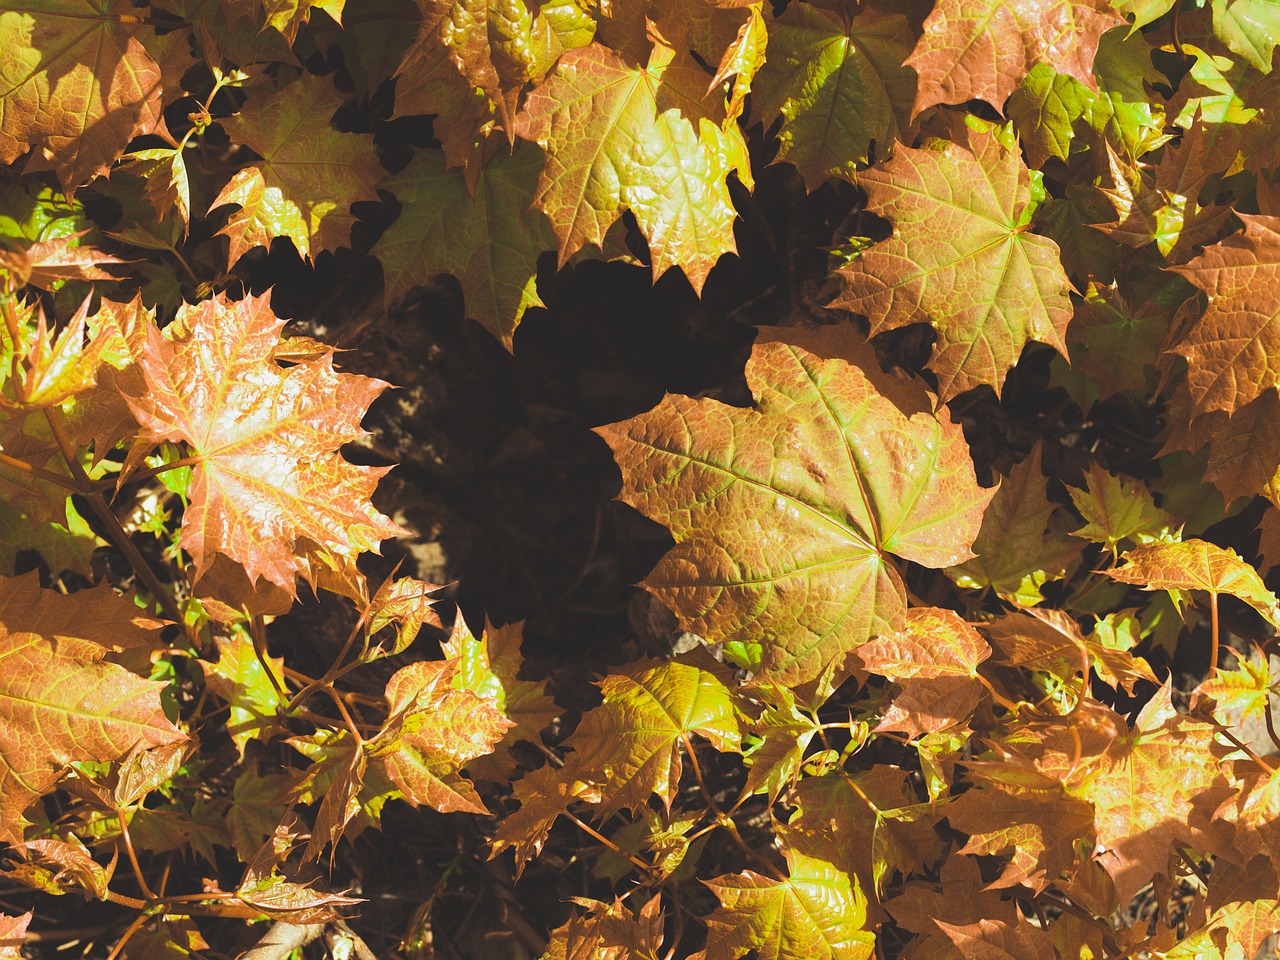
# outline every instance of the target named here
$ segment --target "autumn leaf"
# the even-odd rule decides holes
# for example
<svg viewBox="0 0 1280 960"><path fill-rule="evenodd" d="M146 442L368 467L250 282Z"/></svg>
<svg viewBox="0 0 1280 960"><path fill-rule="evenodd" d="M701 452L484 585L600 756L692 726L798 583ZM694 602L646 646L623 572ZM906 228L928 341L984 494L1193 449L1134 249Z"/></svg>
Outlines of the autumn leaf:
<svg viewBox="0 0 1280 960"><path fill-rule="evenodd" d="M377 736L366 743L364 749L371 762L377 762L411 805L425 804L443 812L464 811L483 814L488 812L470 782L460 772L470 760L492 752L511 724L491 701L468 690L455 688L451 684L458 668L456 661L418 661L402 668L387 682L385 696L390 708L390 716Z"/></svg>
<svg viewBox="0 0 1280 960"><path fill-rule="evenodd" d="M902 629L875 638L857 648L855 655L866 671L893 679L899 687L877 730L901 729L912 737L967 723L985 689L978 679L978 664L991 655L991 648L978 632L953 611L918 607L906 611Z"/></svg>
<svg viewBox="0 0 1280 960"><path fill-rule="evenodd" d="M1114 552L1120 542L1128 540L1139 544L1151 542L1172 535L1172 517L1156 506L1149 490L1142 484L1119 477L1104 470L1095 461L1085 475L1086 488L1068 486L1067 490L1086 523L1071 534L1100 544Z"/></svg>
<svg viewBox="0 0 1280 960"><path fill-rule="evenodd" d="M936 921L938 926L964 956L973 960L1053 960L1055 953L1048 932L1023 922L1015 926L993 920L981 919L975 923L961 926L949 924L940 920Z"/></svg>
<svg viewBox="0 0 1280 960"><path fill-rule="evenodd" d="M983 100L999 109L1035 63L1044 61L1059 73L1071 76L1092 90L1097 88L1093 73L1094 55L1101 33L1124 22L1110 10L1106 0L1054 0L1042 5L1029 5L1008 0L942 0L925 21L923 34L907 62L920 76L914 114L936 104Z"/></svg>
<svg viewBox="0 0 1280 960"><path fill-rule="evenodd" d="M1204 590L1215 596L1224 593L1234 596L1251 606L1273 624L1280 616L1280 602L1265 585L1255 570L1234 551L1200 540L1194 539L1175 543L1155 542L1142 545L1124 553L1125 566L1106 570L1108 576L1121 582L1141 585L1146 590Z"/></svg>
<svg viewBox="0 0 1280 960"><path fill-rule="evenodd" d="M161 120L162 76L160 67L139 38L144 32L129 0L25 0L7 3L0 15L0 47L7 52L0 66L0 163L10 164L35 146L37 166L55 170L65 193L108 171L133 137L150 134Z"/></svg>
<svg viewBox="0 0 1280 960"><path fill-rule="evenodd" d="M888 154L900 129L909 124L909 112L915 93L914 73L902 65L914 42L906 17L867 10L850 19L833 11L806 4L793 4L769 24L766 61L753 84L755 109L767 125L780 115L783 119L777 160L793 163L813 191L830 175L852 179L857 165L868 162L873 142L880 157Z"/></svg>
<svg viewBox="0 0 1280 960"><path fill-rule="evenodd" d="M469 184L462 171L445 169L445 160L435 151L418 151L408 166L382 184L403 204L399 219L387 229L370 252L382 261L385 283L385 300L389 305L412 287L442 273L454 273L462 285L466 312L511 349L514 332L527 307L542 305L536 286L539 254L556 246L551 226L544 213L530 208L543 163L542 152L532 144L523 144L512 154L495 158Z"/></svg>
<svg viewBox="0 0 1280 960"><path fill-rule="evenodd" d="M740 728L727 685L728 671L705 655L690 657L689 662L642 660L611 672L599 683L605 702L585 713L577 729L565 743L575 750L571 774L596 785L602 815L622 807L635 808L645 803L655 792L669 809L683 770L681 754L690 733L706 738L720 751L740 749Z"/></svg>
<svg viewBox="0 0 1280 960"><path fill-rule="evenodd" d="M1139 888L1164 871L1175 844L1189 844L1193 850L1201 843L1211 815L1230 791L1217 763L1229 750L1215 742L1215 726L1178 714L1170 702L1170 688L1166 683L1141 711L1133 728L1107 748L1100 771L1081 788L1068 787L1068 792L1092 802L1095 809L1095 827L1099 846L1097 858L1114 880L1119 904L1126 905Z"/></svg>
<svg viewBox="0 0 1280 960"><path fill-rule="evenodd" d="M1068 338L1083 348L1083 357L1072 351L1072 368L1091 377L1099 390L1101 400L1120 392L1138 389L1145 385L1149 370L1156 366L1169 323L1168 311L1159 303L1148 301L1133 305L1113 286L1091 289L1086 296L1075 304L1075 311L1068 332Z"/></svg>
<svg viewBox="0 0 1280 960"><path fill-rule="evenodd" d="M33 911L29 911L16 917L5 914L0 914L0 960L21 960L22 953L21 948L26 941L26 930L33 916Z"/></svg>
<svg viewBox="0 0 1280 960"><path fill-rule="evenodd" d="M723 105L705 101L706 76L676 59L670 47L656 42L646 67L634 66L598 43L568 52L559 62L551 77L532 91L515 123L517 135L540 144L547 155L533 203L547 215L559 240L560 266L587 243L600 246L609 227L627 210L631 210L648 242L655 281L671 267L680 265L697 293L721 255L737 251L733 231L735 214L725 179L732 170L748 183L752 174L738 124L727 120Z"/></svg>
<svg viewBox="0 0 1280 960"><path fill-rule="evenodd" d="M234 118L219 121L234 142L246 145L263 159L237 172L212 203L211 210L226 204L240 205L221 232L230 238L229 262L234 263L250 247L269 244L273 237L288 236L304 259L347 244L354 217L349 210L354 202L379 200L374 186L386 175L374 153L371 135L337 132L329 120L344 100L326 79L306 74L276 91L264 91L247 101Z"/></svg>
<svg viewBox="0 0 1280 960"><path fill-rule="evenodd" d="M543 960L657 960L663 942L663 918L660 895L655 895L641 907L638 916L633 916L629 908L619 899L610 904L583 898L574 898L575 903L589 910L585 915L577 914L552 931Z"/></svg>
<svg viewBox="0 0 1280 960"><path fill-rule="evenodd" d="M136 606L115 596L107 586L67 596L40 588L37 575L0 580L0 712L4 719L0 750L4 773L0 774L0 840L13 843L22 838L22 812L55 784L69 763L77 761L117 759L137 744L159 745L183 740L185 735L166 718L160 702L161 684L142 679L103 658L114 650L149 645L159 624L145 617Z"/></svg>
<svg viewBox="0 0 1280 960"><path fill-rule="evenodd" d="M184 310L164 334L152 327L138 364L148 392L127 398L147 441L185 441L196 461L180 544L194 559L197 580L220 552L243 565L251 580L262 577L291 592L301 565L298 555L309 542L345 558L376 548L380 540L403 532L373 508L368 499L384 469L351 465L338 452L341 445L365 435L359 422L367 406L386 386L379 380L335 372L330 355L284 368L272 359L285 321L275 318L266 296L235 302L220 296Z"/></svg>
<svg viewBox="0 0 1280 960"><path fill-rule="evenodd" d="M1243 234L1235 234L1206 249L1203 255L1174 270L1206 293L1209 303L1204 315L1174 349L1187 360L1186 387L1192 398L1194 415L1215 410L1233 411L1259 397L1266 389L1280 386L1280 369L1274 358L1280 355L1280 312L1271 307L1265 291L1280 280L1280 218L1237 214L1246 226Z"/></svg>
<svg viewBox="0 0 1280 960"><path fill-rule="evenodd" d="M968 147L950 142L936 149L899 146L891 159L859 175L859 183L867 190L869 209L893 221L893 237L871 247L837 272L843 287L830 305L863 314L871 321L871 335L917 322L930 322L938 333L930 368L936 373L942 401L985 383L1000 393L1005 377L1029 339L1046 343L1065 354L1064 334L1072 312L1056 243L1027 230L1030 196L1028 173L1017 151L1008 149L991 133L970 131Z"/></svg>
<svg viewBox="0 0 1280 960"><path fill-rule="evenodd" d="M1000 876L990 886L997 889L1025 884L1038 894L1068 869L1076 859L1073 843L1091 836L1095 812L1088 802L1069 796L1057 780L1009 762L972 762L965 765L966 777L976 784L945 807L944 813L953 827L969 835L969 840L958 852L970 855L1011 855Z"/></svg>
<svg viewBox="0 0 1280 960"><path fill-rule="evenodd" d="M705 921L708 927L707 946L693 960L733 960L754 949L761 960L784 960L799 956L811 960L865 960L873 955L875 934L866 928L866 901L856 882L827 862L787 850L788 878L780 881L752 871L726 875L703 882L715 893L721 904Z"/></svg>
<svg viewBox="0 0 1280 960"><path fill-rule="evenodd" d="M897 627L905 609L904 587L888 553L936 568L965 560L991 492L977 488L966 443L946 412L906 414L879 393L858 367L773 338L757 343L745 374L758 405L752 410L670 395L651 412L597 430L610 444L624 475L623 500L670 528L677 543L645 581L645 587L674 609L699 637L745 644L759 678L794 683L817 677L826 666L875 635ZM809 346L821 350L819 336Z"/></svg>
<svg viewBox="0 0 1280 960"><path fill-rule="evenodd" d="M1059 579L1079 560L1080 548L1059 531L1047 529L1057 507L1046 498L1047 480L1041 469L1042 448L1038 445L1002 481L984 515L981 529L973 545L974 558L947 570L948 575L961 587L979 589L990 587L1002 598L1018 605L1032 606L1044 600L1039 589L1047 582Z"/></svg>

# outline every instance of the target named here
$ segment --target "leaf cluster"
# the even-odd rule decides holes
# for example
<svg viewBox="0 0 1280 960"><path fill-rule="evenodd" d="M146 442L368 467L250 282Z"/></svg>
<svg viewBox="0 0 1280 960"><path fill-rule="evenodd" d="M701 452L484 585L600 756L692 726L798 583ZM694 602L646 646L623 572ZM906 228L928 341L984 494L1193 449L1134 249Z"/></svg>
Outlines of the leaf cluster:
<svg viewBox="0 0 1280 960"><path fill-rule="evenodd" d="M0 914L0 958L88 937L87 957L284 956L291 950L432 957L433 919L459 870L498 892L512 949L547 958L737 959L1250 957L1280 926L1280 747L1271 702L1280 602L1264 579L1280 559L1280 136L1274 130L1280 11L1264 0L793 0L775 5L736 0L17 0L0 8L0 885L25 911ZM701 296L760 232L789 272L741 370L751 403L676 393L597 430L621 473L620 502L669 531L672 544L641 585L680 625L641 657L615 656L589 685L524 657L520 623L469 628L432 582L375 565L382 543L411 533L397 504L373 500L389 467L362 421L388 383L352 372L320 326L290 329L267 289L283 256L315 275L349 252L378 265L383 292L367 323L450 274L469 317L518 354L520 325L592 260L615 261ZM457 848L394 935L365 922L364 882L381 867L350 852L410 809L458 834ZM281 655L277 624L308 605L344 616L345 634L317 669ZM843 222L769 232L777 183L803 199L857 198ZM519 913L531 881L579 869L582 893L556 917ZM59 931L54 897L74 892L102 907L91 933ZM1018 408L1030 395L1059 405L1029 429Z"/></svg>

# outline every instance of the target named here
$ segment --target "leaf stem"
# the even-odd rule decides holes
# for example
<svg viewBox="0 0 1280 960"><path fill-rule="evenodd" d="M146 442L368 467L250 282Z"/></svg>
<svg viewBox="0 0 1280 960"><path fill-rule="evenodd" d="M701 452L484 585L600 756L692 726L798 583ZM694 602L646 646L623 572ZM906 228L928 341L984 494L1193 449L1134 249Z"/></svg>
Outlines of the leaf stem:
<svg viewBox="0 0 1280 960"><path fill-rule="evenodd" d="M150 901L156 900L157 896L151 889L141 869L130 835L124 811L120 807L116 807L115 812L121 831L121 837L126 853L140 890L145 898Z"/></svg>
<svg viewBox="0 0 1280 960"><path fill-rule="evenodd" d="M125 556L131 566L170 620L182 627L191 641L191 633L173 596L162 584L154 571L133 542L84 470L66 433L59 411L48 407L44 412L53 437L72 474L78 490L104 525L112 542Z"/></svg>
<svg viewBox="0 0 1280 960"><path fill-rule="evenodd" d="M0 452L0 464L49 482L73 492L80 492L70 478L53 473L34 466L25 461Z"/></svg>
<svg viewBox="0 0 1280 960"><path fill-rule="evenodd" d="M651 874L654 867L628 852L570 812L566 811L564 815L586 833L603 844L617 854L625 858L646 874Z"/></svg>
<svg viewBox="0 0 1280 960"><path fill-rule="evenodd" d="M1214 589L1210 594L1211 634L1211 652L1208 678L1212 679L1217 676L1219 655L1219 621L1218 592Z"/></svg>

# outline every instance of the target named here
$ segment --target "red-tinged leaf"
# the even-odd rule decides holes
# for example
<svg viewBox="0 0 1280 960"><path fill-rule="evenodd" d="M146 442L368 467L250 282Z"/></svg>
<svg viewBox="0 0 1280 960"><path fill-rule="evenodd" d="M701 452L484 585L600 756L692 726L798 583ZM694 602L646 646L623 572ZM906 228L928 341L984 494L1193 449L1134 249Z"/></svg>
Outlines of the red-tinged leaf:
<svg viewBox="0 0 1280 960"><path fill-rule="evenodd" d="M538 768L516 783L512 798L520 802L520 808L502 819L491 842L491 857L496 857L509 847L514 853L517 877L521 873L526 863L540 852L556 819L565 812L572 801L580 797L590 800L598 796L594 788L576 777L576 765L571 759L565 768L558 769L549 765Z"/></svg>
<svg viewBox="0 0 1280 960"><path fill-rule="evenodd" d="M705 101L706 75L673 59L673 50L661 43L655 44L647 66L634 66L605 47L594 44L565 54L549 79L531 92L516 122L516 133L543 146L546 156L534 204L546 214L559 240L559 261L561 265L586 244L601 245L610 226L627 210L631 210L648 242L655 280L672 267L680 265L697 293L721 255L737 251L732 227L736 216L725 179L733 169L746 181L752 175L739 125L727 120L722 105Z"/></svg>
<svg viewBox="0 0 1280 960"><path fill-rule="evenodd" d="M1186 387L1193 401L1193 415L1215 410L1234 411L1280 384L1280 316L1268 294L1280 281L1280 218L1238 214L1246 229L1206 249L1203 255L1173 270L1207 293L1208 309L1174 350L1187 359Z"/></svg>
<svg viewBox="0 0 1280 960"><path fill-rule="evenodd" d="M889 161L859 175L859 182L868 192L870 210L893 221L893 237L871 247L838 271L844 286L831 305L868 316L873 334L918 322L931 322L938 334L930 367L937 374L941 399L946 400L981 384L990 384L999 394L1008 371L1029 339L1046 343L1065 354L1064 334L1072 313L1066 276L1054 241L1027 231L1025 222L1030 197L1029 174L1017 151L1005 148L990 132L969 131L967 147L952 142L939 149L899 147Z"/></svg>
<svg viewBox="0 0 1280 960"><path fill-rule="evenodd" d="M547 694L545 681L523 680L518 677L524 662L521 653L523 622L496 627L486 621L482 640L471 635L462 617L457 617L450 640L443 645L446 658L458 662L458 671L453 680L455 688L469 690L492 702L511 723L502 740L507 745L521 739L538 742L540 732L562 712Z"/></svg>
<svg viewBox="0 0 1280 960"><path fill-rule="evenodd" d="M1236 597L1252 607L1273 624L1280 618L1280 602L1262 581L1255 569L1233 551L1202 540L1193 539L1174 543L1156 542L1144 544L1124 554L1125 566L1106 570L1108 576L1121 582L1140 585L1146 590L1203 590L1215 595L1225 593Z"/></svg>
<svg viewBox="0 0 1280 960"><path fill-rule="evenodd" d="M374 152L372 135L336 132L329 120L344 100L326 79L306 74L276 91L263 91L245 103L236 117L220 122L234 143L245 144L264 159L236 174L210 206L240 205L221 232L231 237L229 260L232 264L250 247L269 244L272 237L288 235L303 258L346 245L354 218L349 209L354 202L379 200L374 186L386 175Z"/></svg>
<svg viewBox="0 0 1280 960"><path fill-rule="evenodd" d="M1280 498L1280 393L1271 387L1232 413L1225 425L1220 424L1221 413L1208 415L1216 421L1212 434L1205 479L1217 487L1228 504L1238 498L1264 494L1274 502Z"/></svg>
<svg viewBox="0 0 1280 960"><path fill-rule="evenodd" d="M620 899L610 904L583 898L574 898L575 903L588 909L588 914L573 916L564 924L552 931L542 960L658 960L663 940L663 917L660 895L655 895L642 906L637 917Z"/></svg>
<svg viewBox="0 0 1280 960"><path fill-rule="evenodd" d="M595 785L603 814L625 807L633 809L648 802L651 794L657 793L669 810L683 769L681 752L690 733L705 737L720 751L741 749L739 723L729 690L729 671L704 654L696 654L683 661L641 660L613 671L598 683L605 702L587 712L566 745L576 750L572 773Z"/></svg>
<svg viewBox="0 0 1280 960"><path fill-rule="evenodd" d="M184 734L166 718L158 696L163 684L146 681L103 659L110 651L149 645L159 624L146 618L136 606L117 597L106 587L67 596L39 588L38 577L0 578L0 747L0 840L14 842L21 837L21 812L55 784L70 762L117 759L139 742L156 746L184 739Z"/></svg>
<svg viewBox="0 0 1280 960"><path fill-rule="evenodd" d="M840 358L838 334L806 337L810 350L774 340L778 332L756 343L745 374L757 402L756 409L739 409L716 402L669 395L653 412L597 430L610 444L625 476L621 499L670 528L677 543L645 581L645 586L679 614L692 632L710 641L729 640L746 645L759 677L792 684L818 677L824 668L875 635L897 628L905 609L904 586L887 555L891 553L935 568L965 560L991 492L977 487L963 435L945 411L904 414L859 369Z"/></svg>
<svg viewBox="0 0 1280 960"><path fill-rule="evenodd" d="M275 872L260 876L253 875L250 870L236 892L237 899L278 921L294 924L324 923L341 917L340 907L366 902L361 898L323 890L317 883L302 884L289 880Z"/></svg>
<svg viewBox="0 0 1280 960"><path fill-rule="evenodd" d="M114 864L106 868L97 862L81 840L72 833L61 837L40 838L24 842L14 842L14 850L23 856L23 860L6 868L4 877L56 896L76 892L98 899L104 898L112 876Z"/></svg>
<svg viewBox="0 0 1280 960"><path fill-rule="evenodd" d="M1022 766L1003 761L967 763L966 776L978 784L947 805L943 811L952 826L970 836L958 853L973 855L1012 855L1000 876L989 886L999 889L1025 884L1038 894L1076 862L1075 841L1092 837L1094 812L1090 803L1068 795L1059 781Z"/></svg>
<svg viewBox="0 0 1280 960"><path fill-rule="evenodd" d="M780 146L776 159L794 164L812 191L831 175L853 179L857 166L868 162L873 142L880 159L887 155L902 128L907 127L915 94L915 76L903 63L914 42L906 17L868 9L853 18L810 4L793 4L769 23L767 58L753 86L755 109L766 126L781 115Z"/></svg>
<svg viewBox="0 0 1280 960"><path fill-rule="evenodd" d="M917 934L902 956L914 960L967 960L967 955L957 949L939 928L937 920L964 926L984 918L1014 924L1019 918L1013 901L1001 899L998 893L987 889L974 860L968 857L950 856L939 871L940 884L917 880L908 881L899 895L887 902L885 906L901 928Z"/></svg>
<svg viewBox="0 0 1280 960"><path fill-rule="evenodd" d="M56 171L65 193L107 171L133 137L150 134L161 120L162 71L138 37L147 33L129 0L22 0L7 3L0 17L0 47L7 52L0 68L0 163L9 164L35 146L37 166Z"/></svg>
<svg viewBox="0 0 1280 960"><path fill-rule="evenodd" d="M991 587L1001 598L1018 605L1033 606L1044 599L1039 589L1047 582L1061 578L1078 560L1082 548L1057 530L1047 529L1057 507L1046 498L1047 480L1041 469L1041 447L1037 444L1030 455L1014 467L1009 476L1003 479L983 517L982 527L973 545L974 558L946 571L959 586L976 589Z"/></svg>
<svg viewBox="0 0 1280 960"><path fill-rule="evenodd" d="M0 914L0 960L21 960L22 956L21 948L26 942L26 933L29 923L33 916L33 911L17 916Z"/></svg>
<svg viewBox="0 0 1280 960"><path fill-rule="evenodd" d="M7 335L0 336L0 349L7 353L11 348L23 362L17 369L18 376L9 382L15 403L26 408L47 408L60 406L76 395L86 393L94 387L96 375L108 338L102 336L94 337L86 348L85 341L86 321L89 302L87 298L71 319L56 336L50 328L42 308L37 308L34 315L19 318L17 328L23 339L14 346ZM0 406L9 406L8 398L0 394Z"/></svg>
<svg viewBox="0 0 1280 960"><path fill-rule="evenodd" d="M148 392L127 399L148 441L185 441L196 460L180 544L194 558L197 580L220 552L243 565L251 579L262 577L292 593L307 541L348 559L403 531L373 508L368 499L385 469L351 465L338 452L341 445L366 435L359 423L367 406L386 386L379 380L336 372L329 356L283 369L273 358L284 321L275 317L265 296L234 302L218 297L181 312L179 321L162 334L152 327L139 365Z"/></svg>
<svg viewBox="0 0 1280 960"><path fill-rule="evenodd" d="M971 960L1055 960L1052 939L1047 931L1024 922L1014 925L981 918L977 923L960 926L936 920L937 925L963 955Z"/></svg>
<svg viewBox="0 0 1280 960"><path fill-rule="evenodd" d="M753 949L760 960L786 960L803 957L807 960L866 960L874 954L875 933L866 926L866 901L856 881L827 862L786 849L789 878L780 881L749 870L703 882L717 895L721 905L705 920L708 930L706 947L693 960L735 960Z"/></svg>
<svg viewBox="0 0 1280 960"><path fill-rule="evenodd" d="M1096 90L1093 68L1094 55L1102 33L1123 22L1104 0L1043 0L1034 4L1011 0L941 0L925 22L924 32L907 62L920 76L914 114L938 103L959 104L973 99L984 100L999 110L1032 66L1040 61Z"/></svg>
<svg viewBox="0 0 1280 960"><path fill-rule="evenodd" d="M443 587L409 577L403 577L395 580L389 580L380 587L368 607L366 631L371 638L387 626L395 626L395 641L386 652L390 655L400 654L411 645L423 625L444 627L433 607L435 600L432 595Z"/></svg>
<svg viewBox="0 0 1280 960"><path fill-rule="evenodd" d="M20 288L28 284L48 291L56 281L72 279L87 280L115 280L119 278L100 269L98 264L116 264L124 262L95 248L79 245L79 235L71 235L36 242L19 252L0 250L0 271L8 272L15 287Z"/></svg>
<svg viewBox="0 0 1280 960"><path fill-rule="evenodd" d="M891 678L901 687L884 713L879 730L902 730L912 737L966 724L985 689L977 677L978 664L990 656L991 650L986 641L958 615L951 611L934 608L913 608L907 611L902 629L881 636L857 648L855 655L866 671Z"/></svg>
<svg viewBox="0 0 1280 960"><path fill-rule="evenodd" d="M531 209L535 187L543 167L543 153L533 144L524 144L510 154L498 156L469 178L458 170L446 170L443 156L435 151L418 151L410 164L383 184L403 204L399 219L386 230L370 252L381 260L385 279L385 299L388 305L407 291L441 273L454 273L463 287L465 311L511 349L514 332L527 307L543 304L536 290L537 258L557 245L549 220L540 210Z"/></svg>
<svg viewBox="0 0 1280 960"><path fill-rule="evenodd" d="M484 814L488 812L471 784L460 772L470 760L492 752L511 724L487 698L450 686L458 666L453 661L421 661L402 668L388 681L385 694L391 715L379 734L364 745L370 760L381 764L389 778L413 806L425 804L443 812L462 811Z"/></svg>
<svg viewBox="0 0 1280 960"><path fill-rule="evenodd" d="M1077 509L1086 521L1083 527L1072 531L1072 535L1090 540L1114 551L1120 542L1128 540L1140 544L1170 535L1174 525L1173 517L1155 505L1151 492L1143 484L1121 478L1104 470L1094 461L1085 475L1086 488L1066 487Z"/></svg>
<svg viewBox="0 0 1280 960"><path fill-rule="evenodd" d="M1085 786L1068 791L1094 804L1098 850L1096 858L1112 877L1121 906L1127 903L1142 886L1167 869L1168 860L1178 843L1197 849L1204 840L1212 813L1232 791L1218 765L1229 749L1216 742L1216 726L1179 715L1171 705L1169 685L1164 686L1142 710L1133 729L1107 747L1101 770Z"/></svg>

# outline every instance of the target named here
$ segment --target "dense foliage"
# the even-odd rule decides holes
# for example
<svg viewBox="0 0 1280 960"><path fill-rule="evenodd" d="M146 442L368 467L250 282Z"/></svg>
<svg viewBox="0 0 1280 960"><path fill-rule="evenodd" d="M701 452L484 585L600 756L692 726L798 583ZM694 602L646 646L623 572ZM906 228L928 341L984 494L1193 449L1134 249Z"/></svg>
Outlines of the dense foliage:
<svg viewBox="0 0 1280 960"><path fill-rule="evenodd" d="M1270 702L1280 603L1262 578L1280 558L1280 130L1280 7L1269 0L361 0L8 0L0 11L0 604L0 958L71 949L107 957L461 956L474 922L507 957L808 960L872 958L1249 958L1280 925L1280 746ZM538 656L504 598L433 583L459 572L424 549L380 565L383 544L433 531L387 491L388 447L365 419L388 383L366 374L420 368L433 354L340 352L364 330L411 318L425 295L479 324L519 362L535 323L590 311L602 338L635 304L686 304L678 324L654 308L648 351L664 356L711 343L715 370L682 389L597 409L574 427L621 471L617 523L657 522L670 537L631 603L633 637L612 647L555 634L549 610L594 574L603 516L559 600L540 596ZM336 339L303 293L352 276L378 300ZM416 833L436 838L407 882ZM579 386L613 377L587 364L569 370ZM452 382L458 409L486 401Z"/></svg>

